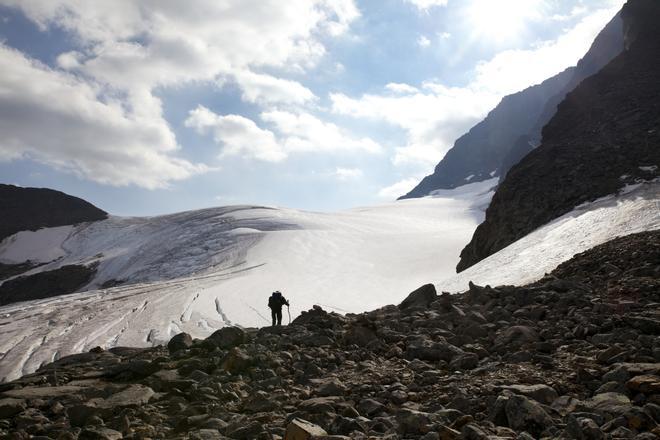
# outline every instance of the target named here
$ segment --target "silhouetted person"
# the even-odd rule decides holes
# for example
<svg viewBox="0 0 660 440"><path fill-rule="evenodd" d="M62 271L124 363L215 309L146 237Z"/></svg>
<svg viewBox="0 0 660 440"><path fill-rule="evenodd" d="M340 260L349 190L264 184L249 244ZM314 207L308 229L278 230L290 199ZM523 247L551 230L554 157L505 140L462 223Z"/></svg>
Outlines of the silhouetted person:
<svg viewBox="0 0 660 440"><path fill-rule="evenodd" d="M289 303L283 296L280 291L275 291L270 297L268 302L268 306L271 310L272 320L272 326L278 325L280 327L282 319L282 306L285 305L289 306Z"/></svg>

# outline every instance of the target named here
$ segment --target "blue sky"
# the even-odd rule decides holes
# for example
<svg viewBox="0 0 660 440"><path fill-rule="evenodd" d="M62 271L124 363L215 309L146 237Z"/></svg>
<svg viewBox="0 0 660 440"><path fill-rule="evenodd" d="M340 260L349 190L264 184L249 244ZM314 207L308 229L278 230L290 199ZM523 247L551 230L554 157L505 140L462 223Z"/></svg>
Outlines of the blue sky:
<svg viewBox="0 0 660 440"><path fill-rule="evenodd" d="M26 186L49 187L85 198L109 212L122 215L148 215L229 204L266 204L314 210L333 210L388 201L404 193L432 169L458 137L486 115L504 95L524 89L572 65L585 53L597 33L621 7L623 0L353 0L200 0L183 3L176 0L81 2L70 0L0 0L0 182Z"/></svg>

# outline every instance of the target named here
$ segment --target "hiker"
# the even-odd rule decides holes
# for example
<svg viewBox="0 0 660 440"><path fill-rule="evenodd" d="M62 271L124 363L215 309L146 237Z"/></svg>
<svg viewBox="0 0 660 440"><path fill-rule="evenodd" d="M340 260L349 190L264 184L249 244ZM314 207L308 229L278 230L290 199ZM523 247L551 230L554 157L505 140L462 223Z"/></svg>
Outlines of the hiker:
<svg viewBox="0 0 660 440"><path fill-rule="evenodd" d="M281 326L282 318L282 306L284 305L289 306L289 302L285 299L280 291L275 291L270 297L268 302L268 306L271 310L272 320L272 326L277 326L275 325Z"/></svg>

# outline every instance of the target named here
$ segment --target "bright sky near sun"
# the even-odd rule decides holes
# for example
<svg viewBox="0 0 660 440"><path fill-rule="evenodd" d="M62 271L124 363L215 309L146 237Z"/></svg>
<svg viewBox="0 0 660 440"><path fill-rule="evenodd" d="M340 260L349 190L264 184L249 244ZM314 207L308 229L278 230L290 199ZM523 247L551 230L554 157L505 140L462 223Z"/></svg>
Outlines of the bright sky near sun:
<svg viewBox="0 0 660 440"><path fill-rule="evenodd" d="M145 215L230 204L264 204L316 210L332 210L390 200L408 191L436 165L457 138L486 115L502 97L537 83L578 62L597 34L622 6L624 0L190 0L124 0L79 2L75 0L0 0L0 183L54 188L86 199L114 214Z"/></svg>

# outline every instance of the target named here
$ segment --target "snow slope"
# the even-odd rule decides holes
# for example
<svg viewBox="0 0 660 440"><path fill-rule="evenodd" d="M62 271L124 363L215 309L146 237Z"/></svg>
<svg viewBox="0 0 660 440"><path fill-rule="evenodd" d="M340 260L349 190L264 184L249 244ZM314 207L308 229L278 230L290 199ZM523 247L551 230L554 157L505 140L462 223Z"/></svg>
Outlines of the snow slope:
<svg viewBox="0 0 660 440"><path fill-rule="evenodd" d="M47 270L66 264L99 262L99 269L91 288L111 279L128 281L130 285L11 305L0 308L0 379L10 379L35 370L43 363L67 354L87 350L97 345L106 347L118 345L138 346L164 343L174 334L185 331L200 338L225 325L262 326L270 323L267 298L273 290L280 289L290 301L292 318L316 304L342 312L358 312L401 301L410 291L434 279L451 276L461 248L483 217L483 210L492 196L493 179L438 193L435 197L405 201L329 214L259 207L226 207L148 218L115 218L71 228L66 235L50 230L22 233L5 241L0 248L0 261L17 262L26 255L25 248L29 246L34 255L48 255L50 249L63 249L64 256L33 271ZM45 249L33 249L38 236L50 238Z"/></svg>
<svg viewBox="0 0 660 440"><path fill-rule="evenodd" d="M490 284L494 286L506 284L523 285L537 280L577 253L582 252L616 237L644 231L660 229L660 182L650 182L629 187L617 196L609 196L581 206L547 224L462 272L436 283L436 289L453 292L465 290L469 281L482 285Z"/></svg>
<svg viewBox="0 0 660 440"><path fill-rule="evenodd" d="M616 197L610 197L579 207L460 274L453 273L459 252L483 217L483 210L492 195L493 180L435 193L434 197L406 200L380 206L354 209L330 214L257 207L228 207L149 218L113 218L70 230L63 242L48 245L62 249L67 254L49 266L85 261L100 261L97 283L113 278L130 280L133 284L0 307L0 380L8 380L37 369L43 363L67 354L88 350L95 346L144 346L166 342L171 336L184 330L200 338L225 325L261 326L270 324L266 300L271 291L279 288L291 301L292 318L315 304L341 312L358 312L401 301L411 290L433 280L440 291L466 290L469 279L479 284L522 284L539 278L575 254L619 235L660 228L660 182L644 184ZM0 261L10 255L21 255L21 239L16 238L0 247Z"/></svg>

